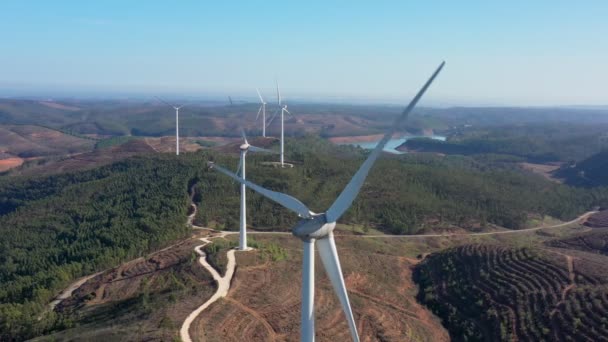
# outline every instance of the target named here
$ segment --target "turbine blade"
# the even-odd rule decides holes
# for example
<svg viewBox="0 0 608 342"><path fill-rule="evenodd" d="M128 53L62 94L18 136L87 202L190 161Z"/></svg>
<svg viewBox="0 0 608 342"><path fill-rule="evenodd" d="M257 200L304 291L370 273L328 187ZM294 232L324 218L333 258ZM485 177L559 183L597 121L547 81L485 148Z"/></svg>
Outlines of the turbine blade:
<svg viewBox="0 0 608 342"><path fill-rule="evenodd" d="M178 108L174 105L164 100L157 96L155 96L156 99L161 102L175 109L176 109Z"/></svg>
<svg viewBox="0 0 608 342"><path fill-rule="evenodd" d="M275 79L277 90L277 94L278 104L280 107L281 103L281 96L279 87L278 80Z"/></svg>
<svg viewBox="0 0 608 342"><path fill-rule="evenodd" d="M284 109L285 112L293 116L295 116L295 115L291 113L286 109Z"/></svg>
<svg viewBox="0 0 608 342"><path fill-rule="evenodd" d="M260 152L276 154L279 153L273 150L262 148L251 145L250 144L249 149L250 151L255 152Z"/></svg>
<svg viewBox="0 0 608 342"><path fill-rule="evenodd" d="M266 189L247 180L245 180L228 170L213 163L209 163L210 168L215 169L241 183L244 184L253 190L292 211L304 218L308 218L312 217L312 212L301 202L297 199L284 193L277 192Z"/></svg>
<svg viewBox="0 0 608 342"><path fill-rule="evenodd" d="M228 96L229 102L231 107L233 104L233 102L231 96Z"/></svg>
<svg viewBox="0 0 608 342"><path fill-rule="evenodd" d="M335 222L347 211L358 194L371 168L387 143L401 123L405 120L436 77L442 69L446 62L442 62L440 65L415 96L401 114L390 127L388 131L359 169L326 213L327 222Z"/></svg>
<svg viewBox="0 0 608 342"><path fill-rule="evenodd" d="M276 117L277 117L278 112L279 114L280 109L277 109L274 113L270 120L268 120L268 124L267 122L266 127L268 127L275 118Z"/></svg>
<svg viewBox="0 0 608 342"><path fill-rule="evenodd" d="M242 158L239 158L239 163L236 171L235 174L239 175L241 170L242 164Z"/></svg>
<svg viewBox="0 0 608 342"><path fill-rule="evenodd" d="M259 91L260 90L256 88L257 93L260 99L261 103L264 103L264 101Z"/></svg>
<svg viewBox="0 0 608 342"><path fill-rule="evenodd" d="M241 128L241 133L243 140L245 144L249 144L248 143L245 132L243 128Z"/></svg>
<svg viewBox="0 0 608 342"><path fill-rule="evenodd" d="M349 328L353 341L359 342L359 337L357 331L344 280L339 259L336 248L333 233L331 233L325 238L323 238L316 241L320 257L322 262L336 294L339 299L347 320Z"/></svg>
<svg viewBox="0 0 608 342"><path fill-rule="evenodd" d="M262 106L261 105L257 113L255 120L256 121L258 120L262 110Z"/></svg>

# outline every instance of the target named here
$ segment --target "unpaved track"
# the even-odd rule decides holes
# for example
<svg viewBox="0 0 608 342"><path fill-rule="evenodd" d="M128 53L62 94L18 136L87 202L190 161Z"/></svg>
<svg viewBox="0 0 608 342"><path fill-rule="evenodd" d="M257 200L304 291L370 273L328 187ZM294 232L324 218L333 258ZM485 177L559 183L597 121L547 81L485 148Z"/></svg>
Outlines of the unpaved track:
<svg viewBox="0 0 608 342"><path fill-rule="evenodd" d="M381 235L351 235L354 236L366 238L422 238L433 237L474 236L496 235L505 234L513 234L524 233L544 229L552 229L562 227L579 222L580 221L597 212L598 211L589 211L575 219L570 221L554 225L548 226L542 226L524 229L516 230L509 230L493 232L459 234L455 233L445 234L435 234L413 235L387 235L383 234Z"/></svg>
<svg viewBox="0 0 608 342"><path fill-rule="evenodd" d="M196 247L195 248L196 253L199 254L199 262L212 276L218 285L217 289L214 295L202 305L187 316L180 330L180 337L183 342L192 342L189 332L191 324L198 315L208 307L219 299L226 296L230 287L230 284L236 267L235 254L235 250L230 250L227 254L228 260L227 269L224 277L221 277L217 270L210 265L206 260L206 256L202 249L205 246L212 242L207 238L201 238L199 239L205 243ZM226 234L222 234L215 237L224 237Z"/></svg>
<svg viewBox="0 0 608 342"><path fill-rule="evenodd" d="M86 276L74 282L57 296L56 299L49 303L49 310L52 311L54 310L56 306L64 300L70 297L74 291L78 289L81 286L87 281L92 278L103 272L99 272L94 274Z"/></svg>
<svg viewBox="0 0 608 342"><path fill-rule="evenodd" d="M554 309L550 313L550 317L553 317L557 312L562 304L565 303L568 294L576 285L576 280L574 270L573 257L569 255L558 252L551 250L555 253L564 256L566 259L569 276L570 284L563 289L561 293L561 300L556 304Z"/></svg>

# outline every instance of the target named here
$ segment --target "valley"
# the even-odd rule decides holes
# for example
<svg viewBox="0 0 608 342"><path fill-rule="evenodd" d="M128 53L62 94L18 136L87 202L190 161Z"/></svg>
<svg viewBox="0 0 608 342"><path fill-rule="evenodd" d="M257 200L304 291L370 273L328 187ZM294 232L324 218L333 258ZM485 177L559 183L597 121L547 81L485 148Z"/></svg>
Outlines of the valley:
<svg viewBox="0 0 608 342"><path fill-rule="evenodd" d="M0 265L4 290L0 291L3 338L32 338L40 341L73 340L225 341L252 340L292 341L299 337L302 247L287 229L297 221L294 215L257 194L248 195L249 251L234 250L238 240L238 187L230 180L208 169L209 160L236 170L240 139L229 134L181 137L181 156L173 156L176 138L169 136L110 136L97 133L93 139L84 138L84 132L67 134L64 127L54 133L65 146L52 151L38 147L23 165L14 167L0 176L0 225L7 233ZM606 250L605 215L608 193L604 186L574 187L557 175L571 165L564 161L545 163L522 159L516 143L501 153L432 153L382 154L361 194L338 224L336 239L357 328L362 341L458 341L460 336L506 340L601 338L604 327L600 317L582 309L582 298L589 298L600 309L605 281L602 275ZM325 208L369 153L362 147L334 145L378 137L343 127L334 129L353 136L328 137L293 134L286 139L287 161L295 166L290 169L272 168L274 155L251 155L248 160L248 175L257 183L278 191L295 194L315 209ZM343 312L320 262L316 262L316 309L319 322L317 340L329 341L349 339ZM36 135L48 129L29 125L29 142L7 140L6 157L35 145ZM279 139L252 136L249 143L272 150L279 149ZM576 166L592 170L601 155ZM497 279L497 283L482 285L487 273ZM35 240L44 248L26 254ZM538 277L544 272L551 272L554 283ZM308 125L306 114L293 125ZM31 276L45 286L31 287ZM503 279L517 279L510 287Z"/></svg>

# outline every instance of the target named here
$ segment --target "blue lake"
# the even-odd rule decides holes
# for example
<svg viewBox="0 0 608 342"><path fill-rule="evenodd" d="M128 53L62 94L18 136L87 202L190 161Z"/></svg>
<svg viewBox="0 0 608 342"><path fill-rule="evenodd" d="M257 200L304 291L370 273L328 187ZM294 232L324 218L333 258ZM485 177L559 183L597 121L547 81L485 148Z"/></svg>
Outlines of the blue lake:
<svg viewBox="0 0 608 342"><path fill-rule="evenodd" d="M445 136L434 135L432 136L405 136L401 138L397 139L390 139L384 149L385 153L386 152L397 154L401 154L406 153L395 149L409 139L424 137L443 141L447 140ZM379 141L365 142L355 142L347 143L347 145L351 145L358 146L365 149L372 149L376 146Z"/></svg>

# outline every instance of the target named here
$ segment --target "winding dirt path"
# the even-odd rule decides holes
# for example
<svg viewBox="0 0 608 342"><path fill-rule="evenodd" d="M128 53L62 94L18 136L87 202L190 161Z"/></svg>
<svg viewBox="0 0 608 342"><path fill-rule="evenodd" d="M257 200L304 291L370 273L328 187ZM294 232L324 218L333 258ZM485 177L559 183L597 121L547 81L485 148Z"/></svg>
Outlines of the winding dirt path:
<svg viewBox="0 0 608 342"><path fill-rule="evenodd" d="M226 296L230 287L230 284L236 267L235 250L231 250L227 252L228 261L226 273L224 277L221 277L217 270L210 265L206 260L206 256L202 249L203 247L213 242L207 238L201 238L199 239L205 243L196 247L195 248L196 253L199 254L199 262L212 276L218 285L217 289L214 295L198 308L188 315L181 327L180 332L180 337L183 342L192 342L189 332L191 324L198 315L208 307L219 299ZM225 237L221 234L215 237Z"/></svg>

